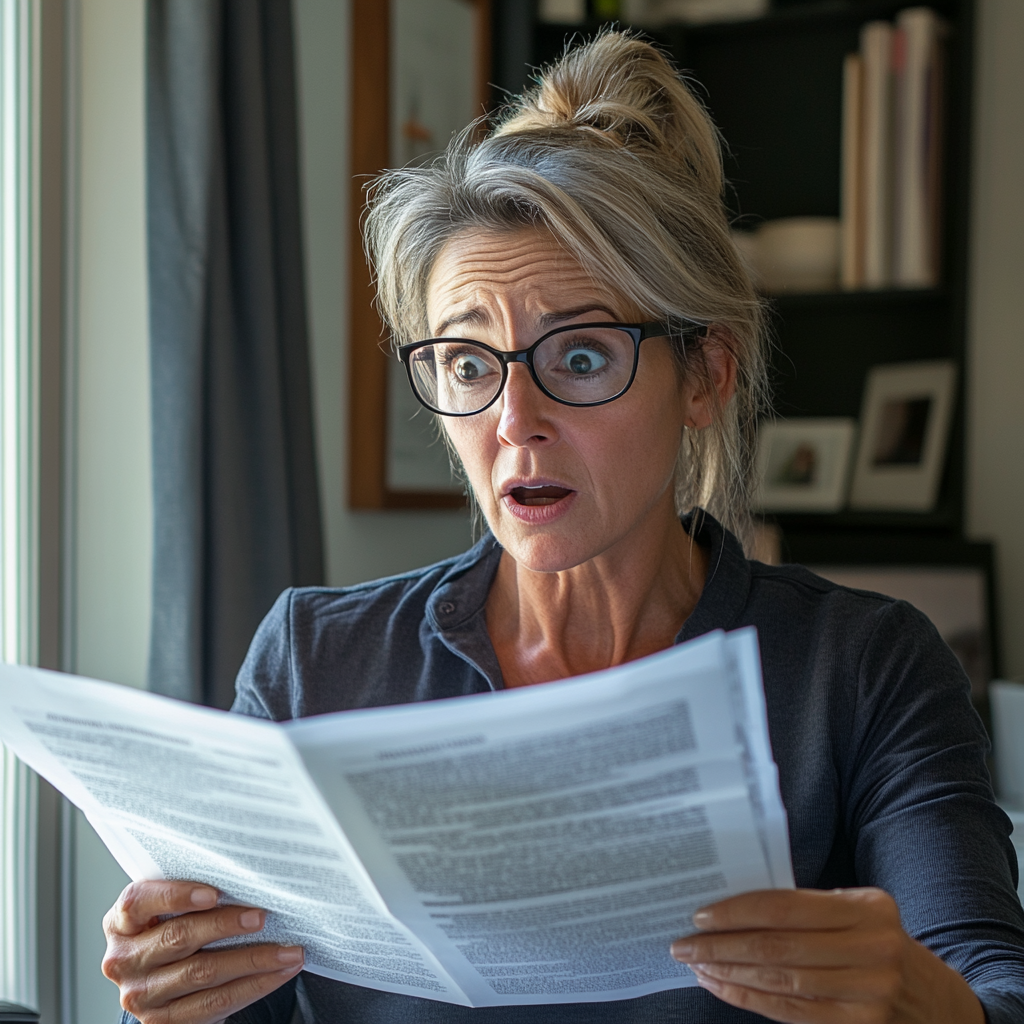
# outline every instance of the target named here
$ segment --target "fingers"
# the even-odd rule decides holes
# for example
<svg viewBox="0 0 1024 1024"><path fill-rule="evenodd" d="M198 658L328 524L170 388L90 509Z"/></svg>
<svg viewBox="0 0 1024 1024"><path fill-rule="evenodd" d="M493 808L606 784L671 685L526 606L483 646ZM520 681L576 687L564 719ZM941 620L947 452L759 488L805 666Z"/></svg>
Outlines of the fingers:
<svg viewBox="0 0 1024 1024"><path fill-rule="evenodd" d="M900 973L894 969L834 968L830 969L780 968L774 966L712 963L691 965L699 980L716 982L735 987L739 986L767 994L790 996L806 999L825 999L850 1002L884 1003L896 999L900 986Z"/></svg>
<svg viewBox="0 0 1024 1024"><path fill-rule="evenodd" d="M107 977L119 984L126 978L149 972L156 968L188 958L203 947L221 939L258 932L264 925L265 913L258 909L235 906L227 906L208 911L185 914L157 923L144 932L131 936L108 935L108 950L102 966Z"/></svg>
<svg viewBox="0 0 1024 1024"><path fill-rule="evenodd" d="M125 888L115 904L104 917L104 931L109 935L135 935L150 928L161 915L182 914L199 910L208 910L216 905L218 893L214 887L189 882L160 880L135 882Z"/></svg>
<svg viewBox="0 0 1024 1024"><path fill-rule="evenodd" d="M196 991L160 1006L155 1005L144 993L136 990L122 991L122 1007L132 1013L144 1024L215 1024L274 991L301 971L302 963L270 972L249 974L217 986Z"/></svg>
<svg viewBox="0 0 1024 1024"><path fill-rule="evenodd" d="M706 964L717 963L826 968L849 967L866 967L899 959L907 939L900 930L847 929L840 931L813 931L773 930L733 932L716 932L693 935L672 944L671 952L676 959L689 964L700 963Z"/></svg>
<svg viewBox="0 0 1024 1024"><path fill-rule="evenodd" d="M894 901L879 889L823 891L777 890L745 894L703 909L694 915L694 922L702 931L672 944L672 956L691 965L701 986L732 1005L786 1024L887 1020L903 986L909 938L902 929Z"/></svg>
<svg viewBox="0 0 1024 1024"><path fill-rule="evenodd" d="M194 994L227 987L242 979L256 975L293 976L303 965L302 947L284 947L264 945L225 950L201 952L186 959L138 976L121 987L122 1003L133 1012L166 1007Z"/></svg>
<svg viewBox="0 0 1024 1024"><path fill-rule="evenodd" d="M279 987L303 969L303 954L300 947L257 946L214 951L202 949L216 940L259 932L265 924L265 912L255 908L232 906L217 907L218 891L210 886L186 882L154 881L130 884L104 919L108 948L102 966L104 974L119 986L123 1006L146 1024L215 1024Z"/></svg>
<svg viewBox="0 0 1024 1024"><path fill-rule="evenodd" d="M302 967L293 968L271 974L251 975L220 987L193 994L171 1004L168 1024L213 1024L268 995L297 974Z"/></svg>
<svg viewBox="0 0 1024 1024"><path fill-rule="evenodd" d="M767 890L748 893L728 899L698 910L693 917L694 925L702 931L728 931L770 929L825 930L856 927L868 918L876 918L888 924L899 924L899 914L894 900L882 890L873 888L860 888L847 890Z"/></svg>

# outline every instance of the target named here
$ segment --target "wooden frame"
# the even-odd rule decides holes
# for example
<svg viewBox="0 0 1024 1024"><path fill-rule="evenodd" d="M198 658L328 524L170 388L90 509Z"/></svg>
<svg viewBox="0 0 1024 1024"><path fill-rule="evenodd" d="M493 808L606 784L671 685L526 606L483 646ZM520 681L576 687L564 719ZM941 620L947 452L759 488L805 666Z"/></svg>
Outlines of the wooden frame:
<svg viewBox="0 0 1024 1024"><path fill-rule="evenodd" d="M393 491L387 486L387 392L388 358L384 327L373 303L373 285L363 249L360 225L366 183L392 163L389 151L390 96L390 3L386 0L353 0L351 68L352 95L349 253L350 259L349 506L356 509L457 508L464 506L465 496L450 492ZM481 112L490 108L490 57L491 49L490 0L464 0L474 7L477 63L476 78Z"/></svg>

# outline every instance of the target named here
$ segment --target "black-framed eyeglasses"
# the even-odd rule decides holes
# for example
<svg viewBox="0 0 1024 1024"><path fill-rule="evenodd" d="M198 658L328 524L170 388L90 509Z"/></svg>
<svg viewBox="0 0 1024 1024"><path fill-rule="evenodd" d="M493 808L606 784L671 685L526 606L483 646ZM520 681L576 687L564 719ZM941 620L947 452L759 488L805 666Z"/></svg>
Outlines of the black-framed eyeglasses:
<svg viewBox="0 0 1024 1024"><path fill-rule="evenodd" d="M500 350L471 339L439 338L405 344L397 350L418 401L433 412L448 416L471 416L483 411L496 401L506 384L509 363L525 363L540 391L558 403L573 406L598 406L622 397L636 378L640 343L648 338L670 336L685 339L706 335L707 326L690 322L681 327L661 322L630 324L603 322L559 327L547 333L526 349L512 351Z"/></svg>

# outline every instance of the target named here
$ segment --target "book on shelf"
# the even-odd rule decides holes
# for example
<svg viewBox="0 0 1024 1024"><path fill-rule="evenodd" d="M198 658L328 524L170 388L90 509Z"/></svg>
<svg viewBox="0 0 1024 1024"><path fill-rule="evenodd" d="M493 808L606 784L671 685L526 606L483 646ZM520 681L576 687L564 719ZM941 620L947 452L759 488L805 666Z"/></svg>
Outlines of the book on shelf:
<svg viewBox="0 0 1024 1024"><path fill-rule="evenodd" d="M863 81L862 166L861 183L863 190L863 285L870 288L887 287L891 277L892 172L892 148L893 79L892 72L893 28L888 22L874 21L865 25L861 33L861 54L864 68Z"/></svg>
<svg viewBox="0 0 1024 1024"><path fill-rule="evenodd" d="M864 253L862 163L860 158L863 114L862 110L864 63L859 52L845 57L843 86L841 213L842 233L841 268L841 284L846 291L863 287Z"/></svg>
<svg viewBox="0 0 1024 1024"><path fill-rule="evenodd" d="M933 10L921 7L905 10L898 16L896 34L898 41L894 68L897 85L895 122L896 132L893 250L893 284L906 287L928 287L937 284L939 266L941 219L940 185L941 179L943 65L942 56L943 21Z"/></svg>
<svg viewBox="0 0 1024 1024"><path fill-rule="evenodd" d="M944 111L944 20L931 8L917 7L901 11L894 23L873 20L862 27L859 53L848 56L844 66L843 93L842 202L843 235L842 280L843 288L934 287L938 284L941 262L941 176Z"/></svg>

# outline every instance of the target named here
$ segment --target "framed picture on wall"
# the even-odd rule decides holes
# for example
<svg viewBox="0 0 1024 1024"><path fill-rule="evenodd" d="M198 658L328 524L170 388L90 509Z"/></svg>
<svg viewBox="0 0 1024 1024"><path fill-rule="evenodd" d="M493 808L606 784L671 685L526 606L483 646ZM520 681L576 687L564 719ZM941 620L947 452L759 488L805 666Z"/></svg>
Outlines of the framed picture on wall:
<svg viewBox="0 0 1024 1024"><path fill-rule="evenodd" d="M801 511L834 512L844 507L848 486L850 460L856 428L855 421L849 418L803 418L764 423L759 431L757 459L759 483L758 504L761 510L770 512Z"/></svg>
<svg viewBox="0 0 1024 1024"><path fill-rule="evenodd" d="M893 510L927 512L934 507L944 468L955 394L956 368L952 360L929 361L876 366L869 372L862 406L861 431L850 501L851 507L863 510Z"/></svg>
<svg viewBox="0 0 1024 1024"><path fill-rule="evenodd" d="M350 409L349 504L355 508L456 508L466 504L462 484L453 473L433 415L418 404L409 387L404 368L391 351L373 301L373 288L361 241L358 212L364 207L366 184L383 169L425 162L444 149L452 135L489 110L491 97L489 82L491 41L489 0L352 0L352 108L350 218Z"/></svg>

